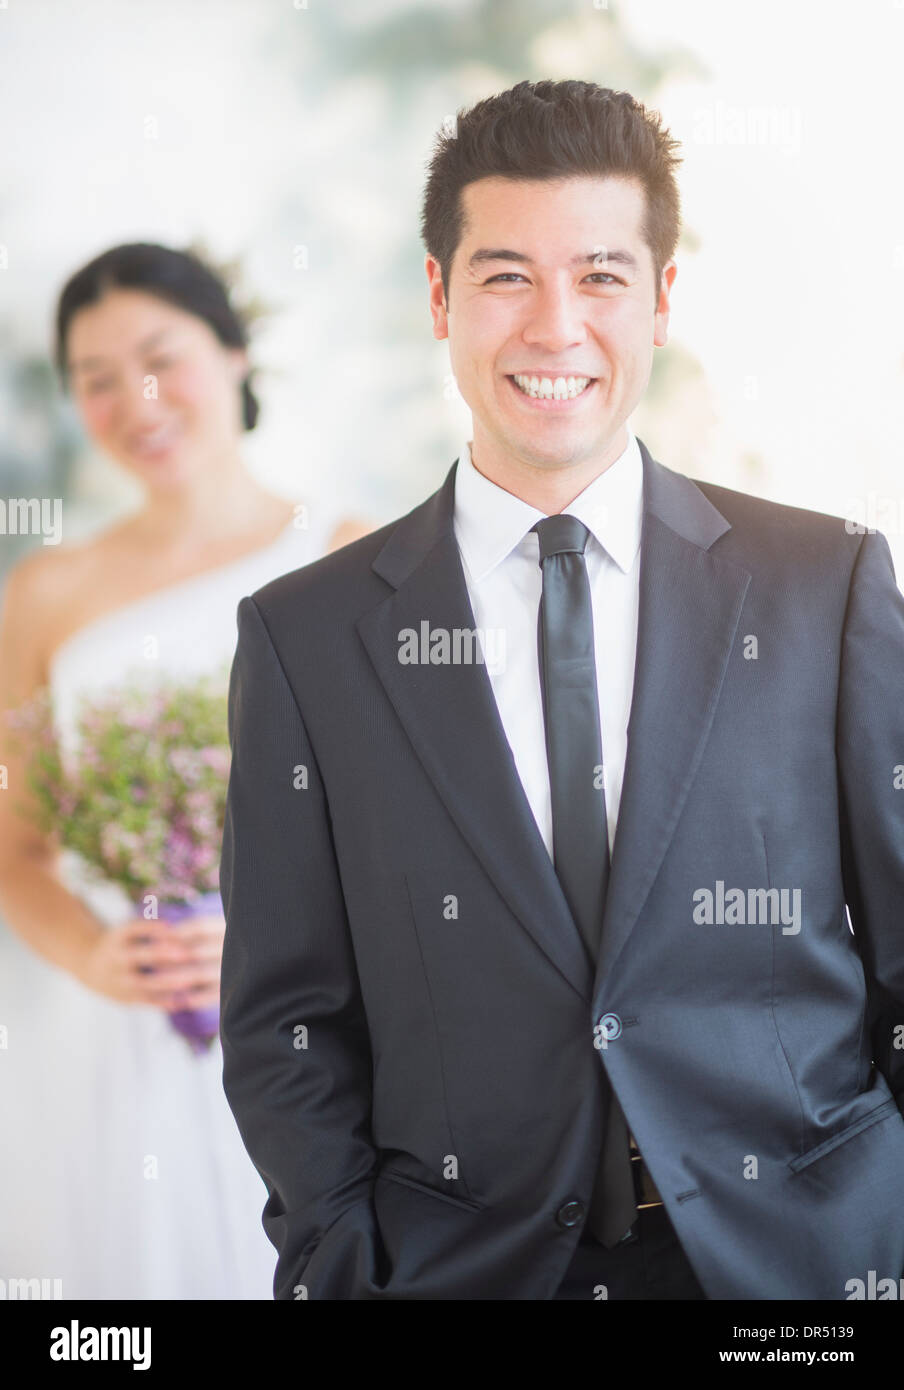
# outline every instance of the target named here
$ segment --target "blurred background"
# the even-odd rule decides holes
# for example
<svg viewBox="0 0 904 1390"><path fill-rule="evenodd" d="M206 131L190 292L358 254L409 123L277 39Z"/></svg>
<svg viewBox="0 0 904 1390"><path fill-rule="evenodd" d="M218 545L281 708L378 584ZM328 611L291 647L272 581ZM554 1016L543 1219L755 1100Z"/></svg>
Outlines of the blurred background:
<svg viewBox="0 0 904 1390"><path fill-rule="evenodd" d="M904 275L904 185L900 177L900 67L904 41L903 0L862 0L855 11L810 0L732 8L710 0L645 0L631 5L587 0L202 0L129 3L0 2L0 115L4 132L0 213L0 496L64 497L64 542L89 534L138 503L133 481L88 446L53 374L50 350L54 298L71 271L110 245L139 239L194 246L231 271L241 299L264 308L251 346L262 419L243 444L254 475L285 497L347 497L349 511L387 521L438 487L471 421L450 377L446 343L432 339L418 222L424 170L435 132L458 108L524 78L582 78L629 91L658 109L683 146L684 225L668 347L657 350L650 390L631 423L659 460L683 472L777 500L847 516L871 506L904 574L901 468ZM12 562L39 538L2 536L0 578Z"/></svg>
<svg viewBox="0 0 904 1390"><path fill-rule="evenodd" d="M737 7L706 0L516 0L80 0L0 0L0 520L10 499L62 499L63 545L87 541L142 505L138 468L128 472L90 441L52 366L55 302L74 270L119 243L152 242L197 251L225 276L238 308L254 318L250 352L261 419L240 441L241 457L261 487L322 514L387 522L438 488L470 431L470 415L454 386L446 343L433 338L419 225L424 177L436 134L462 108L525 79L582 78L631 93L658 111L681 144L684 228L671 300L670 343L655 352L652 381L630 424L661 463L695 478L874 525L887 535L904 588L904 491L901 484L904 273L904 184L900 176L900 85L904 0L864 0L855 8L811 0ZM63 885L9 820L0 832L0 1110L16 1143L0 1145L0 1279L51 1275L67 1297L271 1298L275 1253L260 1224L265 1193L224 1099L219 1039L203 1058L190 1054L163 1007L118 998L115 971L99 980L97 917L126 934L140 909L113 870L93 895L77 876ZM3 606L19 622L0 662L0 693L29 643L47 657L52 625L62 615L73 631L54 647L54 702L64 730L78 695L115 689L137 647L143 681L210 670L235 647L237 599L298 562L294 527L256 551L206 570L160 590L132 583L135 550L106 563L106 582L31 591L30 602ZM109 823L94 775L98 740L89 725L85 753L94 819L136 855L190 855L192 819L161 815L163 850L141 827L147 803L196 807L194 782L183 796L178 767L226 766L208 728L178 732L183 745L153 761L152 776L112 758ZM0 600L14 593L13 566L43 541L0 531ZM167 571L173 538L158 522L155 549L145 542L140 577ZM252 529L231 489L232 541ZM208 883L207 931L223 929L218 896ZM196 815L202 849L217 822L204 804Z"/></svg>

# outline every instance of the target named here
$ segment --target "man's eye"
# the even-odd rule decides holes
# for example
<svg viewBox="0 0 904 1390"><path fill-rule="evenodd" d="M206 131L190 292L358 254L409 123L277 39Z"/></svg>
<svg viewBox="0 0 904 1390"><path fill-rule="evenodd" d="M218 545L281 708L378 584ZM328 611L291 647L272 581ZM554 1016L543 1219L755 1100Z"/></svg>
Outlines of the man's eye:
<svg viewBox="0 0 904 1390"><path fill-rule="evenodd" d="M592 280L603 280L615 284L625 285L625 281L607 272L596 272L585 278ZM505 272L492 277L483 283L488 284L498 281L511 281L525 279L520 274L512 272Z"/></svg>
<svg viewBox="0 0 904 1390"><path fill-rule="evenodd" d="M95 379L86 384L86 389L87 393L92 395L107 388L112 383L108 377L104 379Z"/></svg>
<svg viewBox="0 0 904 1390"><path fill-rule="evenodd" d="M154 369L164 368L172 364L173 359L170 357L158 357L151 362L150 366Z"/></svg>

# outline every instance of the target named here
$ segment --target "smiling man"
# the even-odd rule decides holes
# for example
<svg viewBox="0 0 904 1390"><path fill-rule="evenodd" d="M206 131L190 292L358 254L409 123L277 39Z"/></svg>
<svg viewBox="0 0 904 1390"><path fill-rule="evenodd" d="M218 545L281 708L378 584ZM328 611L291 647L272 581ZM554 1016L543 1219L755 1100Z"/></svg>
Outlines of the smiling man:
<svg viewBox="0 0 904 1390"><path fill-rule="evenodd" d="M559 511L624 453L627 441L626 420L648 384L654 346L665 345L669 311L668 293L677 271L673 260L661 267L645 239L646 191L638 176L578 176L546 181L488 176L461 190L461 235L447 274L438 253L426 257L435 335L449 338L452 364L459 390L473 412L472 457L480 458L480 473L547 514ZM432 208L428 197L427 228L456 214ZM677 205L666 245L678 237ZM668 156L662 139L656 161L664 166Z"/></svg>
<svg viewBox="0 0 904 1390"><path fill-rule="evenodd" d="M402 519L243 598L230 693L232 761L220 876L227 922L222 979L223 1084L249 1152L269 1191L262 1222L278 1253L273 1292L278 1299L846 1299L852 1285L900 1278L904 1264L904 1052L895 1044L904 1024L904 605L882 534L850 535L843 520L687 479L655 460L627 426L667 332L679 223L675 141L632 97L582 82L524 82L459 114L456 132L439 136L429 172L422 222L433 332L448 348L474 427L440 488ZM501 662L461 660L461 633L495 636ZM699 908L712 883L732 885L715 914ZM402 656L411 634L424 636L417 661ZM795 931L780 909L795 901Z"/></svg>

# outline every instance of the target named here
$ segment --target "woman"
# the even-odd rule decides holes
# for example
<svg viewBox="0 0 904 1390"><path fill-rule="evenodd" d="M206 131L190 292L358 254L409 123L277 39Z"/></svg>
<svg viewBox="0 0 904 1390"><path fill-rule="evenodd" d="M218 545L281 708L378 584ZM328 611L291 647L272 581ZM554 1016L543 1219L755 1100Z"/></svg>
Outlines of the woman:
<svg viewBox="0 0 904 1390"><path fill-rule="evenodd" d="M92 884L68 850L61 855L0 796L0 912L6 924L0 987L0 1021L9 1029L0 1082L5 1139L0 1148L0 1278L56 1278L63 1298L271 1298L275 1255L260 1226L266 1190L248 1158L222 1091L219 1039L204 1057L195 1056L167 1019L176 1008L201 1008L217 1003L224 921L221 914L200 917L178 930L141 918L116 883ZM189 677L228 667L234 647L238 599L268 581L370 530L324 503L307 509L271 494L249 476L241 457L241 433L254 427L259 408L250 387L246 332L220 279L195 256L151 244L117 246L82 268L65 286L57 310L56 361L92 440L143 484L141 508L84 544L36 547L8 576L0 619L0 709L14 709L42 686L49 686L57 735L64 745L75 738L75 713L80 697L108 693L127 678ZM7 765L10 790L24 788L24 763L1 728L0 763Z"/></svg>

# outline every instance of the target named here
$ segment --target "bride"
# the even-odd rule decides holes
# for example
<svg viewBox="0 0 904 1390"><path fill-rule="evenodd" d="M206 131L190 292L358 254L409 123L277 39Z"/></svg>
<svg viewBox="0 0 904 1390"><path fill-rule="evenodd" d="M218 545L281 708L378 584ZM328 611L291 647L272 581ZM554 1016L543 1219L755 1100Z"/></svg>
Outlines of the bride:
<svg viewBox="0 0 904 1390"><path fill-rule="evenodd" d="M244 1149L222 1089L222 1054L218 1038L205 1056L195 1056L169 1022L168 1011L217 1003L224 923L221 913L198 918L180 932L142 918L117 884L91 882L74 853L58 852L15 811L10 798L24 787L24 763L0 726L0 766L7 769L9 791L0 796L0 1008L0 1279L47 1279L56 1297L98 1299L271 1299L275 1255L260 1222L267 1191ZM267 492L248 474L241 458L241 431L253 428L259 410L250 386L246 330L220 278L196 256L153 244L116 246L76 272L62 291L57 312L56 358L90 438L144 485L142 507L86 543L36 547L8 574L0 616L0 710L14 710L41 687L49 687L57 739L73 747L79 698L110 691L128 678L188 677L230 668L239 599L274 578L370 530L327 501L304 507Z"/></svg>

